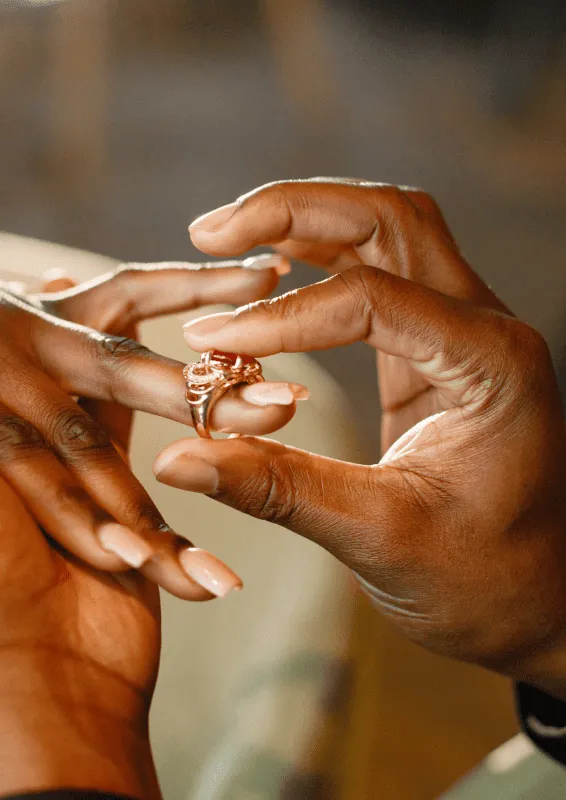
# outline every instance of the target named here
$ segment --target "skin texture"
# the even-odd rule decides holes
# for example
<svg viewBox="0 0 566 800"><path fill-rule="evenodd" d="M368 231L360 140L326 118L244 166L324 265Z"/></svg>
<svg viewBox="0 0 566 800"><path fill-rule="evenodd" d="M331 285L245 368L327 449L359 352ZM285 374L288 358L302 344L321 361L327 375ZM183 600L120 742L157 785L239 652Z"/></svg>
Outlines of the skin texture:
<svg viewBox="0 0 566 800"><path fill-rule="evenodd" d="M74 424L96 438L96 447L73 447L74 437L70 437L68 450L49 445L39 432L46 417L38 413L37 429L6 406L0 424L0 536L3 540L0 576L0 710L0 794L61 788L86 788L144 798L160 798L148 737L148 715L157 673L160 644L160 611L158 583L189 599L208 599L214 596L181 572L176 556L188 543L169 530L127 468L132 409L110 400L117 392L100 393L104 399L80 398L73 408ZM137 320L201 303L243 299L268 293L278 279L273 269L249 272L233 264L213 274L194 265L128 266L85 287L62 275L44 286L44 295L22 299L6 295L0 313L14 325L3 326L3 355L11 349L18 371L4 370L4 382L15 381L14 397L25 383L27 367L37 359L43 369L46 409L54 396L67 408L68 401L56 381L48 382L43 350L25 349L26 337L46 336L70 358L58 368L74 368L73 333L82 336L81 368L95 370L87 361L92 337L99 341L98 331L63 326L58 338L58 318L108 331L144 360L140 364L161 370L162 378L177 381L182 366L145 351L135 343ZM126 564L103 561L108 557L94 537L96 523L110 518L105 509L116 495L116 516L132 514L142 532L144 512L160 539L157 564L125 572ZM243 418L251 428L278 425L294 414L293 396L282 406L248 404L238 388L217 405L216 425L240 427ZM80 476L98 468L111 475L97 503ZM131 369L134 378L137 365L126 360L115 367ZM77 384L64 385L68 391L77 392ZM111 572L93 569L88 560ZM169 414L178 419L180 408Z"/></svg>
<svg viewBox="0 0 566 800"><path fill-rule="evenodd" d="M194 244L208 254L233 257L262 244L333 272L332 278L272 300L251 303L230 314L209 316L185 328L186 339L195 350L228 349L256 356L330 348L360 340L377 350L384 454L379 464L371 466L343 463L258 438L213 442L188 440L172 444L155 462L159 481L203 492L248 514L280 524L319 543L356 572L376 605L412 639L441 654L481 664L566 698L566 578L565 433L561 406L547 345L536 331L513 317L464 260L432 198L419 191L353 180L317 179L273 184L255 190L219 212L197 219L190 229ZM201 463L208 465L209 491L197 482Z"/></svg>
<svg viewBox="0 0 566 800"><path fill-rule="evenodd" d="M41 527L68 550L93 567L108 571L123 571L130 568L119 555L104 548L99 537L105 523L118 522L123 526L120 532L150 556L143 567L144 575L183 599L208 600L214 596L192 571L190 577L179 558L191 543L171 530L124 460L132 409L136 408L190 424L190 415L184 400L183 364L150 352L135 340L135 325L144 319L218 302L242 302L264 296L274 288L278 278L276 269L243 269L233 260L214 268L192 264L127 265L88 284L76 286L66 278L41 295L20 297L0 288L0 362L3 366L0 387L0 475L16 490ZM244 400L241 388L234 388L219 401L212 416L213 428L265 433L283 425L294 414L294 404L258 406ZM223 591L240 582L236 575L212 558L213 569L222 574ZM71 395L82 397L78 405Z"/></svg>
<svg viewBox="0 0 566 800"><path fill-rule="evenodd" d="M3 721L0 732L0 793L4 794L52 788L89 788L147 798L159 797L148 740L148 711L157 672L160 632L158 587L135 571L120 575L98 572L51 546L12 488L0 477L0 533L2 540L0 631L0 715Z"/></svg>
<svg viewBox="0 0 566 800"><path fill-rule="evenodd" d="M157 672L160 643L160 607L157 586L135 571L113 576L96 571L51 545L12 488L0 477L0 532L3 554L0 572L0 589L4 602L0 610L0 685L11 688L0 693L0 714L4 722L0 731L0 790L2 794L64 787L93 788L147 798L160 798L148 737L148 714ZM126 460L132 411L105 402L89 401L90 413L102 426L106 419L111 425L104 428ZM45 286L45 291L60 291L75 286L71 279L61 277Z"/></svg>

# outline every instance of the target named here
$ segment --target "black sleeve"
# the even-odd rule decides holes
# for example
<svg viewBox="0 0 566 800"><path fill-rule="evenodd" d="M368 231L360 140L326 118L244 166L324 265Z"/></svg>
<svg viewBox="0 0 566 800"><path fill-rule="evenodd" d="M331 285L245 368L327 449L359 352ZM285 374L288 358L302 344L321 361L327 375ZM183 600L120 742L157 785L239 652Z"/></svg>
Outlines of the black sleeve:
<svg viewBox="0 0 566 800"><path fill-rule="evenodd" d="M92 790L70 789L61 788L47 791L32 792L15 795L8 795L2 796L2 800L136 800L135 798Z"/></svg>
<svg viewBox="0 0 566 800"><path fill-rule="evenodd" d="M566 703L525 684L518 684L517 689L517 695L518 709L523 730L538 748L566 767Z"/></svg>

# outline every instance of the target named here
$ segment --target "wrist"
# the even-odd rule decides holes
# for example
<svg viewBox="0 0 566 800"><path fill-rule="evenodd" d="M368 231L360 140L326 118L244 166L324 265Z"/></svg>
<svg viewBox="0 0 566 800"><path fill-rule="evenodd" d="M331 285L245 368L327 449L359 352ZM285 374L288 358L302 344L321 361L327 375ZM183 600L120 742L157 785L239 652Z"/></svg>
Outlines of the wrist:
<svg viewBox="0 0 566 800"><path fill-rule="evenodd" d="M527 684L559 700L566 701L566 640L561 639L549 647L534 655L514 667L510 676L518 682Z"/></svg>
<svg viewBox="0 0 566 800"><path fill-rule="evenodd" d="M46 672L44 663L48 655L42 652L30 654L10 649L2 654L0 707L0 794L56 789L89 789L153 800L160 797L149 741L148 726L148 704L133 687L72 655L50 657L50 669Z"/></svg>

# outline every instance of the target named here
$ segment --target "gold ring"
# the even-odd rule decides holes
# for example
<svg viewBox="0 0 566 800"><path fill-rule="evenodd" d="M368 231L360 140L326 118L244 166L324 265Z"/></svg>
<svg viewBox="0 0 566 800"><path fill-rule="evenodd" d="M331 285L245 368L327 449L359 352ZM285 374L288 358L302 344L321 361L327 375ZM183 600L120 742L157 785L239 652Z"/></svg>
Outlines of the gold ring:
<svg viewBox="0 0 566 800"><path fill-rule="evenodd" d="M240 384L251 384L264 381L261 364L255 359L235 354L230 354L212 350L202 354L199 361L190 363L185 366L183 373L186 383L186 401L190 408L193 424L198 435L203 438L212 438L209 428L209 419L213 408L218 401L229 389ZM241 434L231 434L232 438Z"/></svg>

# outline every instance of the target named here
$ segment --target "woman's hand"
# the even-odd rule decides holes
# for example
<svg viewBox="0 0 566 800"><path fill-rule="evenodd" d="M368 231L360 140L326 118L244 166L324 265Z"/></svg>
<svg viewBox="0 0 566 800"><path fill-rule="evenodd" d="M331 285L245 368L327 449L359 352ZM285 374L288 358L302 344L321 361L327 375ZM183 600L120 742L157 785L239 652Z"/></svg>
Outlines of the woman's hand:
<svg viewBox="0 0 566 800"><path fill-rule="evenodd" d="M148 712L157 674L160 640L159 597L157 587L135 571L115 576L99 572L52 547L11 487L0 477L0 536L3 544L0 568L0 734L0 795L52 789L90 789L147 798L160 798L148 740Z"/></svg>
<svg viewBox="0 0 566 800"><path fill-rule="evenodd" d="M194 350L229 349L257 356L328 348L362 340L379 351L386 454L377 466L345 464L258 438L216 442L186 441L173 444L159 456L154 469L162 482L202 491L249 514L279 523L321 544L356 572L377 605L413 639L442 654L482 664L566 698L566 478L566 443L560 402L548 350L540 334L512 317L463 260L435 204L423 193L370 183L323 180L291 182L266 186L195 222L191 228L192 241L205 252L226 256L264 243L338 272L328 280L272 300L253 303L230 314L212 315L188 325L185 336Z"/></svg>
<svg viewBox="0 0 566 800"><path fill-rule="evenodd" d="M191 424L184 398L183 365L152 353L121 333L141 320L210 303L241 302L266 295L277 282L276 269L244 269L235 261L215 269L185 264L128 265L91 283L55 293L22 297L0 290L0 360L3 367L0 388L0 475L15 488L40 525L64 547L94 567L112 572L140 566L145 575L181 598L209 599L241 584L238 577L211 555L194 547L170 530L111 442L114 428L124 427L123 413L116 414L116 405L108 405L97 423L70 394L147 411ZM246 432L268 432L285 423L295 411L288 387L282 387L285 404L267 404L236 387L217 404L211 424L217 428ZM259 268L267 263L260 258L250 264Z"/></svg>

